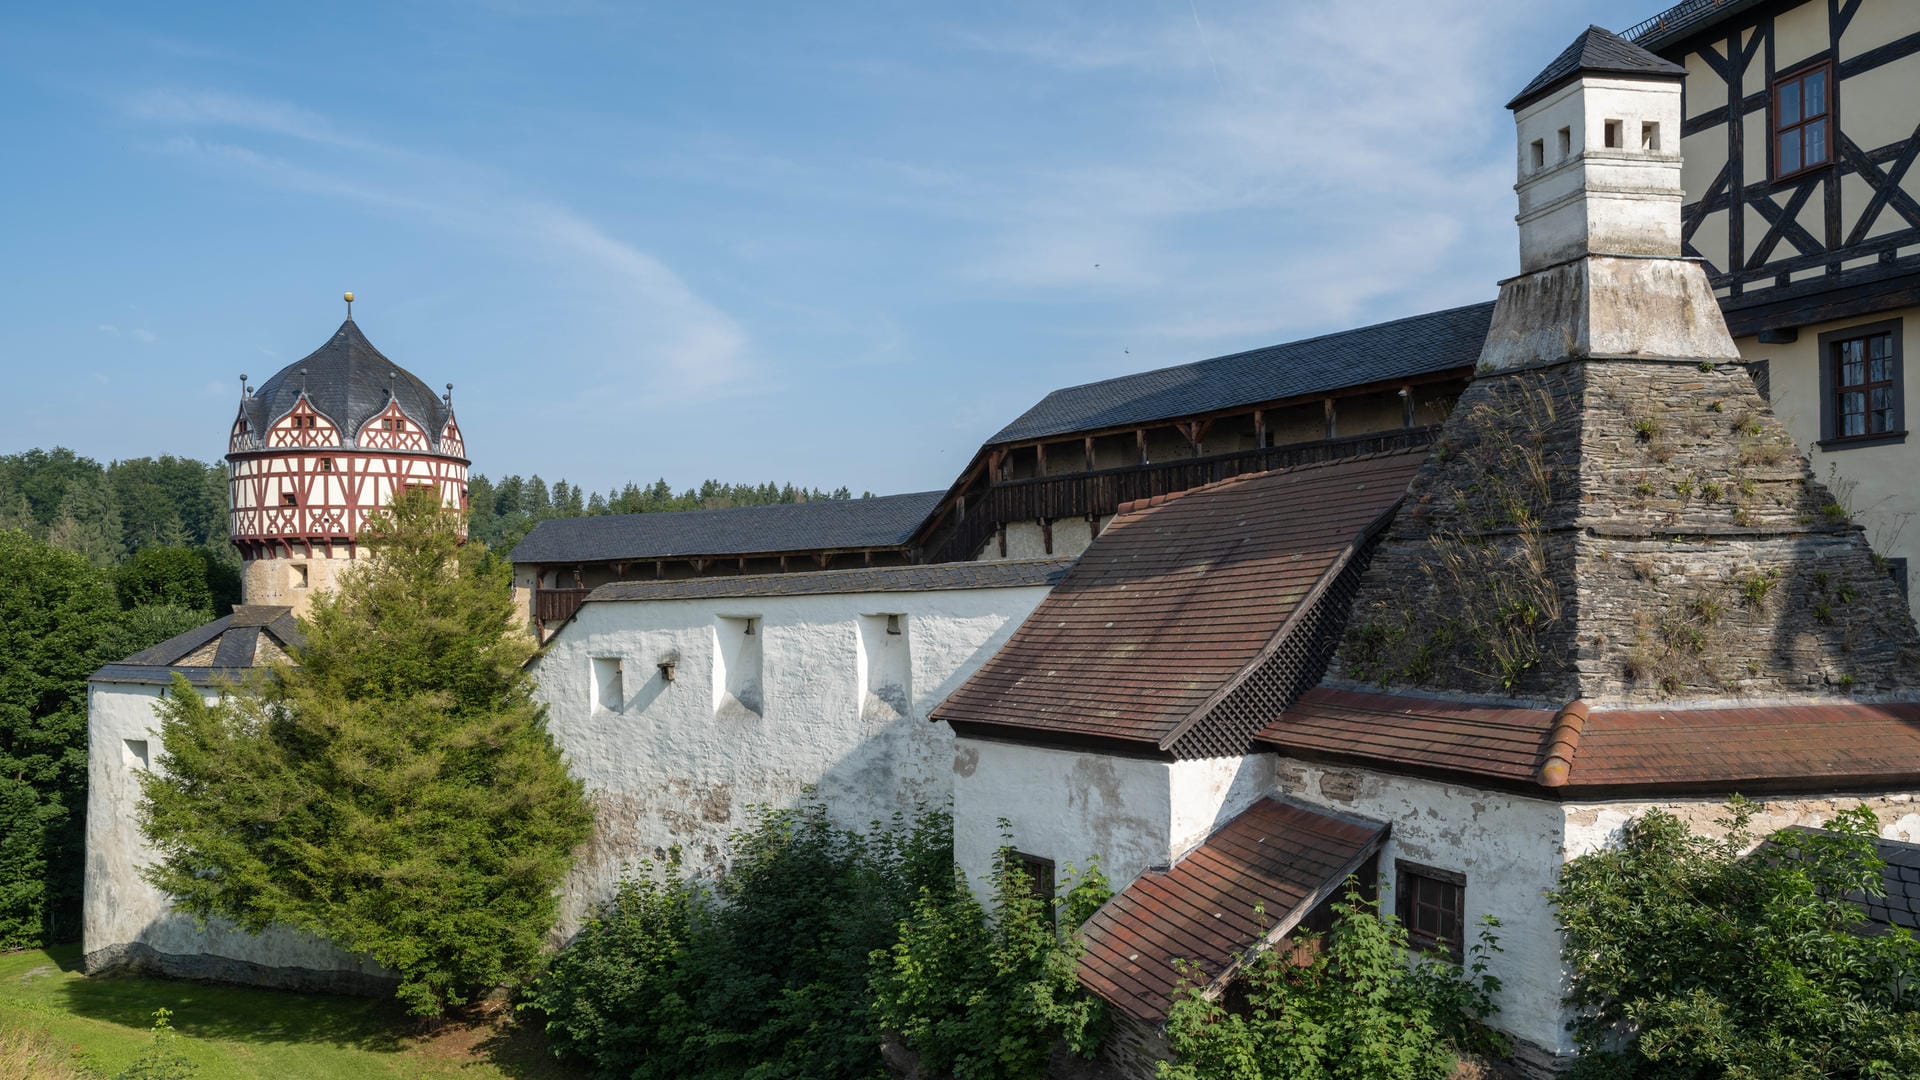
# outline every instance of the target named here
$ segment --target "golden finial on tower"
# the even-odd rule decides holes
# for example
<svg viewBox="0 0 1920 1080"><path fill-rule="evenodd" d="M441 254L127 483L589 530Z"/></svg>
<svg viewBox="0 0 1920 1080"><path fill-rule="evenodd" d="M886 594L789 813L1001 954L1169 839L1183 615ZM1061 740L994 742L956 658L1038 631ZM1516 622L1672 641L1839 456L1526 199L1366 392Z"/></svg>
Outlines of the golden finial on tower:
<svg viewBox="0 0 1920 1080"><path fill-rule="evenodd" d="M343 298L347 306L347 318L351 320L351 306L354 300L354 295L352 291L343 292Z"/></svg>

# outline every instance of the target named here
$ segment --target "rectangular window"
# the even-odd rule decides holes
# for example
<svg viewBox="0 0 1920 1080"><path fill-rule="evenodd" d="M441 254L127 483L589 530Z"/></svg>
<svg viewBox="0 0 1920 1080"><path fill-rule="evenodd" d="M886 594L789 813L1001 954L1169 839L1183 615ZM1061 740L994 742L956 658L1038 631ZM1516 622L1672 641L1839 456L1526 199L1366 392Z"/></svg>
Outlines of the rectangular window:
<svg viewBox="0 0 1920 1080"><path fill-rule="evenodd" d="M623 663L620 657L597 657L592 660L592 689L593 695L592 706L596 709L617 712L622 710L625 699L623 683Z"/></svg>
<svg viewBox="0 0 1920 1080"><path fill-rule="evenodd" d="M1055 864L1052 860L1010 849L1004 849L1004 857L1009 860L1013 869L1027 877L1032 895L1046 905L1047 909L1051 913L1057 890Z"/></svg>
<svg viewBox="0 0 1920 1080"><path fill-rule="evenodd" d="M1775 178L1783 178L1825 165L1832 160L1834 133L1832 65L1823 63L1777 79L1774 84L1772 97L1773 161Z"/></svg>
<svg viewBox="0 0 1920 1080"><path fill-rule="evenodd" d="M1558 130L1558 156L1560 160L1564 160L1571 156L1572 150L1571 127L1563 127Z"/></svg>
<svg viewBox="0 0 1920 1080"><path fill-rule="evenodd" d="M296 493L292 491L283 491L281 494L282 505L289 506L298 506L298 498Z"/></svg>
<svg viewBox="0 0 1920 1080"><path fill-rule="evenodd" d="M309 581L307 563L291 563L289 567L289 582L291 587L299 589L307 588Z"/></svg>
<svg viewBox="0 0 1920 1080"><path fill-rule="evenodd" d="M1531 144L1531 170L1538 171L1545 167L1545 148L1543 140L1534 140Z"/></svg>
<svg viewBox="0 0 1920 1080"><path fill-rule="evenodd" d="M332 472L334 469L334 460L330 458L322 458L318 460L318 470L321 472Z"/></svg>
<svg viewBox="0 0 1920 1080"><path fill-rule="evenodd" d="M1457 964L1464 960L1465 876L1457 872L1401 861L1396 863L1398 915L1408 932L1411 944L1420 949L1445 953Z"/></svg>
<svg viewBox="0 0 1920 1080"><path fill-rule="evenodd" d="M1641 151L1650 153L1660 151L1659 123L1647 121L1642 123L1641 134Z"/></svg>
<svg viewBox="0 0 1920 1080"><path fill-rule="evenodd" d="M1604 144L1606 148L1615 149L1624 149L1623 122L1617 119L1609 119L1604 122Z"/></svg>
<svg viewBox="0 0 1920 1080"><path fill-rule="evenodd" d="M1900 319L1820 334L1823 449L1901 440L1904 435L1903 381Z"/></svg>

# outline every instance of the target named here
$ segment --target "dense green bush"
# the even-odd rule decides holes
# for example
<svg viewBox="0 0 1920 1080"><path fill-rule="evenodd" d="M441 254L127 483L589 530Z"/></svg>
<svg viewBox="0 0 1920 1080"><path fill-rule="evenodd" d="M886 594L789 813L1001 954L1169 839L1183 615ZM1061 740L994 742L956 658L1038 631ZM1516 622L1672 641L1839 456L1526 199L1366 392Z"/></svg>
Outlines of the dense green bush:
<svg viewBox="0 0 1920 1080"><path fill-rule="evenodd" d="M752 824L732 837L735 859L728 872L711 885L687 881L678 866L654 867L625 883L522 999L521 1008L540 1014L557 1052L586 1062L595 1077L828 1080L885 1076L881 1041L888 1030L903 1036L933 1075L980 1078L1036 1076L1056 1037L1089 1048L1099 1010L1074 981L1072 950L1026 878L1007 868L998 876L996 918L991 921L952 867L950 817L939 810L863 833L835 827L822 805L789 810L759 809ZM1064 922L1074 926L1105 898L1105 882L1090 872L1065 902Z"/></svg>
<svg viewBox="0 0 1920 1080"><path fill-rule="evenodd" d="M1735 800L1719 840L1696 835L1671 814L1656 810L1626 825L1620 844L1570 862L1554 895L1574 977L1571 1002L1581 1010L1575 1032L1585 1053L1576 1074L1589 1080L1638 1077L1667 1080L1920 1077L1920 948L1907 932L1863 933L1862 911L1853 898L1882 892L1882 864L1873 845L1878 823L1865 807L1842 812L1821 832L1787 829L1750 855L1752 804Z"/></svg>
<svg viewBox="0 0 1920 1080"><path fill-rule="evenodd" d="M113 570L116 592L123 606L130 609L144 605L166 605L210 613L215 617L227 614L241 598L241 582L238 568L215 558L206 548L161 546L142 549Z"/></svg>
<svg viewBox="0 0 1920 1080"><path fill-rule="evenodd" d="M1206 973L1186 967L1166 1029L1176 1059L1159 1067L1162 1080L1441 1080L1454 1072L1459 1051L1502 1053L1507 1042L1484 1026L1500 984L1489 968L1499 949L1491 920L1482 930L1468 971L1432 956L1410 959L1406 931L1394 917L1384 915L1350 883L1345 896L1334 904L1334 927L1324 939L1297 938L1301 950L1273 949L1260 953L1236 977L1247 1004L1238 1009L1205 995Z"/></svg>
<svg viewBox="0 0 1920 1080"><path fill-rule="evenodd" d="M881 1076L880 1031L867 1005L868 954L887 946L920 888L951 889L950 820L936 811L865 834L836 827L818 803L796 809L759 809L752 824L734 835L732 868L712 885L684 881L678 865L654 868L626 882L523 998L522 1007L542 1014L555 1049L588 1062L595 1077L825 1078Z"/></svg>
<svg viewBox="0 0 1920 1080"><path fill-rule="evenodd" d="M890 949L875 954L872 983L875 1012L883 1026L899 1035L929 1074L965 1080L1017 1080L1042 1076L1054 1044L1064 1041L1072 1052L1089 1057L1096 1051L1105 1023L1104 1005L1079 985L1075 971L1080 950L1074 933L1111 894L1107 880L1092 865L1055 905L1036 895L1026 870L1004 848L993 879L993 909L990 915L957 877L949 888L923 888Z"/></svg>

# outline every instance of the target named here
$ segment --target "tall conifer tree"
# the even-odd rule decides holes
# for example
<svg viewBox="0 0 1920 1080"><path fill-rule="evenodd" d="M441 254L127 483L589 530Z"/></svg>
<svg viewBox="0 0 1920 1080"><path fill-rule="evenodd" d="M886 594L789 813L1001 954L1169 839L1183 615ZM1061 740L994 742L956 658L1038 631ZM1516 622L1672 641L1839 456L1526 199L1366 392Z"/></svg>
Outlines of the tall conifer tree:
<svg viewBox="0 0 1920 1080"><path fill-rule="evenodd" d="M410 493L362 537L373 557L345 573L333 594L316 596L297 664L229 690L212 704L177 682L163 709L161 769L143 777L142 827L162 857L147 876L188 912L230 919L253 931L277 923L314 933L353 953L369 956L400 976L398 995L415 1014L434 1015L528 970L558 912L555 892L593 821L580 783L568 774L523 667L535 646L514 628L508 566L458 542L456 518L427 493Z"/></svg>

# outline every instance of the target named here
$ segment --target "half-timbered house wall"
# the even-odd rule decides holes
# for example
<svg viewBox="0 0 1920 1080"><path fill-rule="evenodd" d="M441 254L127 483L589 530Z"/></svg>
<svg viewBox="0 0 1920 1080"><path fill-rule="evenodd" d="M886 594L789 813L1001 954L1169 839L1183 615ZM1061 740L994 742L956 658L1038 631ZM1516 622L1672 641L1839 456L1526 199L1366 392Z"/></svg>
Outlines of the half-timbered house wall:
<svg viewBox="0 0 1920 1080"><path fill-rule="evenodd" d="M1920 505L1911 477L1920 464L1920 447L1908 446L1904 422L1912 394L1897 369L1911 355L1920 326L1920 175L1912 167L1920 148L1920 5L1906 0L1779 0L1728 7L1725 14L1705 16L1682 5L1637 39L1686 67L1682 136L1685 252L1704 260L1742 357L1753 362L1781 419L1898 578L1920 551L1920 528L1908 528ZM1878 392L1894 410L1890 430L1852 439L1834 437L1840 392L1832 385L1841 341L1877 330L1895 344L1895 378ZM1808 109L1807 78L1818 84L1817 112Z"/></svg>

